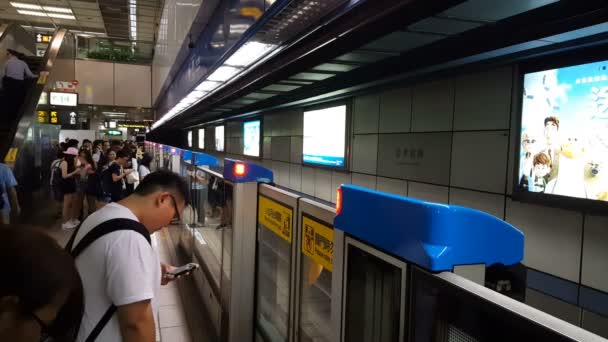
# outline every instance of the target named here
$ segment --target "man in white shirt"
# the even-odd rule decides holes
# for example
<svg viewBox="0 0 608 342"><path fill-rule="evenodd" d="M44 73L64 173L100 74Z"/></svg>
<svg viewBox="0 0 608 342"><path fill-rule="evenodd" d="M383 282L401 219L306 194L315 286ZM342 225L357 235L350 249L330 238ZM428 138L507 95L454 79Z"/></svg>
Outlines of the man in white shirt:
<svg viewBox="0 0 608 342"><path fill-rule="evenodd" d="M26 63L18 58L20 54L12 49L7 49L7 55L8 59L5 64L4 71L5 73L3 79L3 88L5 93L6 99L7 110L11 117L14 117L22 104L26 93L25 80L26 75L29 78L36 78L37 76L33 74Z"/></svg>
<svg viewBox="0 0 608 342"><path fill-rule="evenodd" d="M164 285L173 279L167 273L175 268L160 263L157 254L149 243L146 236L134 230L117 230L102 236L93 242L76 257L76 265L81 276L85 295L85 310L77 341L85 341L112 305L118 308L95 340L99 342L140 341L155 341L154 313L156 311L153 299L157 296L160 285ZM160 171L148 175L132 195L116 203L108 204L88 217L77 231L73 244L76 248L85 235L102 223L114 219L127 219L139 222L145 227L146 233L152 234L166 226L173 220L180 217L181 212L188 202L188 185L179 175L166 171Z"/></svg>

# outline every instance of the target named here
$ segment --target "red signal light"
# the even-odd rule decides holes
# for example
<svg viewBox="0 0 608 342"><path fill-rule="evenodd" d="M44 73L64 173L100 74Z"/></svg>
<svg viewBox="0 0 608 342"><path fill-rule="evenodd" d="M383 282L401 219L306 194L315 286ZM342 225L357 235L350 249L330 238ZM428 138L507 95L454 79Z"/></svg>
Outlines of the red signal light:
<svg viewBox="0 0 608 342"><path fill-rule="evenodd" d="M341 213L342 209L342 189L341 187L337 189L336 206L336 215L338 215Z"/></svg>
<svg viewBox="0 0 608 342"><path fill-rule="evenodd" d="M240 177L245 175L247 171L246 169L246 165L242 163L235 163L233 172L235 175Z"/></svg>

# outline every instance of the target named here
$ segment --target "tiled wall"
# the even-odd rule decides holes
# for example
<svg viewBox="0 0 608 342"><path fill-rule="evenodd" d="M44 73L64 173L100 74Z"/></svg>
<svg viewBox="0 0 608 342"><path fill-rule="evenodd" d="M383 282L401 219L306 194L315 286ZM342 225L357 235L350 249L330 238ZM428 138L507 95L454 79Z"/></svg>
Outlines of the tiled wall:
<svg viewBox="0 0 608 342"><path fill-rule="evenodd" d="M510 222L526 234L524 265L538 272L531 272L533 286L527 292L528 303L559 317L608 337L608 296L602 292L608 292L608 218L589 216L577 212L515 202L510 199L514 143L514 123L517 116L513 104L518 95L513 80L517 72L511 66L498 69L431 82L352 99L352 132L350 142L350 173L302 166L303 117L301 111L267 114L263 123L263 164L274 171L276 183L327 201L336 201L335 189L341 184L347 183L435 202L457 204L482 210ZM242 150L242 124L234 122L227 125L227 154L238 158ZM590 303L599 303L591 310Z"/></svg>

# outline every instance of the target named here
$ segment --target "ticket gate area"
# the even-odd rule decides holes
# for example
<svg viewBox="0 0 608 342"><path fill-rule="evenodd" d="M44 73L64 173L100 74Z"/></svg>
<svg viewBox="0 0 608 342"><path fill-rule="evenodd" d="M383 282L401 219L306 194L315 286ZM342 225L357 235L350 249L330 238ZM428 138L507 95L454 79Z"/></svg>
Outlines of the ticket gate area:
<svg viewBox="0 0 608 342"><path fill-rule="evenodd" d="M189 259L201 265L202 272L195 272L193 278L220 341L392 342L573 341L608 341L596 335L533 308L484 286L488 281L485 268L494 265L517 265L523 258L524 236L518 229L490 215L463 207L435 204L346 185L339 188L336 208L331 207L299 194L272 185L272 173L258 165L226 159L223 166L214 156L150 144L162 164L188 178L192 196L192 206L184 211L181 228L172 231L172 239Z"/></svg>

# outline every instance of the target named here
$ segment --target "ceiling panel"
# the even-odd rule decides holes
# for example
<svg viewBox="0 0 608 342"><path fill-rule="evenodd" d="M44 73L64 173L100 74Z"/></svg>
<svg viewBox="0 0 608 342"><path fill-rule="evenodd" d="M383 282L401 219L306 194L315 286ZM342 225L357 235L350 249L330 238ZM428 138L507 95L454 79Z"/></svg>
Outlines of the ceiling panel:
<svg viewBox="0 0 608 342"><path fill-rule="evenodd" d="M451 19L435 17L431 17L420 21L408 27L409 31L414 31L450 35L458 34L484 25L479 22L459 20L457 19Z"/></svg>
<svg viewBox="0 0 608 342"><path fill-rule="evenodd" d="M361 64L371 63L392 56L397 55L397 53L390 53L367 51L354 51L345 54L336 58L337 61L342 61L354 63L363 63Z"/></svg>
<svg viewBox="0 0 608 342"><path fill-rule="evenodd" d="M496 1L486 0L469 0L461 4L451 8L444 12L441 16L445 16L467 20L476 20L490 22L498 21L533 9L557 2L560 0L500 0Z"/></svg>
<svg viewBox="0 0 608 342"><path fill-rule="evenodd" d="M358 65L341 64L333 63L324 63L313 68L312 70L324 71L335 72L347 72L355 69L358 68Z"/></svg>
<svg viewBox="0 0 608 342"><path fill-rule="evenodd" d="M444 38L447 36L428 33L407 32L403 31L397 31L383 37L364 46L362 49L366 50L396 52L401 52L409 50L432 43L433 42Z"/></svg>
<svg viewBox="0 0 608 342"><path fill-rule="evenodd" d="M301 80L318 81L322 80L335 76L335 74L327 73L319 73L307 72L303 72L292 76L289 78L292 79Z"/></svg>
<svg viewBox="0 0 608 342"><path fill-rule="evenodd" d="M300 86L290 85L273 84L262 89L262 90L267 91L286 92L294 90L300 88Z"/></svg>
<svg viewBox="0 0 608 342"><path fill-rule="evenodd" d="M95 2L75 1L70 1L70 3L73 9L79 8L80 9L89 9L98 11L99 9L99 5L98 7L96 0Z"/></svg>
<svg viewBox="0 0 608 342"><path fill-rule="evenodd" d="M260 100L266 99L272 97L276 95L277 94L261 93L254 92L247 95L246 98L250 98Z"/></svg>

